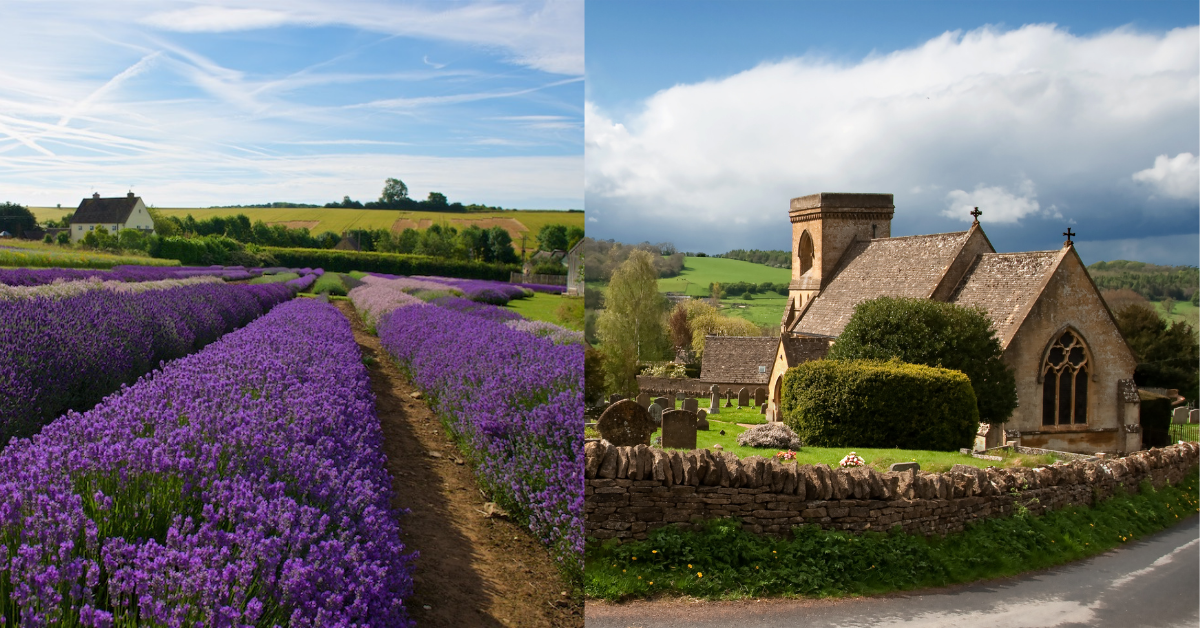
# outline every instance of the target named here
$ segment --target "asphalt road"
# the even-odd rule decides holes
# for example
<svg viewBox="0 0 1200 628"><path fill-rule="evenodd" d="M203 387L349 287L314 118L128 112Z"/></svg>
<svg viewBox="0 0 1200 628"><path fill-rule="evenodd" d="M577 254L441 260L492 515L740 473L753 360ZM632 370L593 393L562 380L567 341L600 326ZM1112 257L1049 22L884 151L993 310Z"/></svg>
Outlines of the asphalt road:
<svg viewBox="0 0 1200 628"><path fill-rule="evenodd" d="M1196 628L1200 623L1200 517L1193 517L1175 527L1101 555L1036 573L982 583L869 598L841 600L771 600L736 602L700 602L678 601L634 602L620 605L588 603L585 613L587 628L667 628L732 626L774 628L874 627L879 628L1022 628L1113 627Z"/></svg>

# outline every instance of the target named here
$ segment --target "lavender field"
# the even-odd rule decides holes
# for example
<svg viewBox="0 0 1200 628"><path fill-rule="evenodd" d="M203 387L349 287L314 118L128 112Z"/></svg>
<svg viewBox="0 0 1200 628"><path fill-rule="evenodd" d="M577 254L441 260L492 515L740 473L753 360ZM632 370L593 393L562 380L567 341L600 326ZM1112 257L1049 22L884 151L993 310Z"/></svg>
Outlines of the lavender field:
<svg viewBox="0 0 1200 628"><path fill-rule="evenodd" d="M322 626L410 626L404 602L411 591L412 556L399 540L398 514L389 507L390 483L380 451L381 434L367 375L346 319L329 304L305 299L288 302L194 354L167 364L85 413L67 413L31 439L16 439L0 455L0 625Z"/></svg>

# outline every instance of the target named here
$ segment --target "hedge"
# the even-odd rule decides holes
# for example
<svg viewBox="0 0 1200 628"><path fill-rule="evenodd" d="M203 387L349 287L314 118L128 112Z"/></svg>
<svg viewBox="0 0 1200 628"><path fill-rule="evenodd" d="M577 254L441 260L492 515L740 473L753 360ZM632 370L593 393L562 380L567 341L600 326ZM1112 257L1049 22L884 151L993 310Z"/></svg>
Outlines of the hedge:
<svg viewBox="0 0 1200 628"><path fill-rule="evenodd" d="M221 236L208 236L196 238L191 238L175 236L161 237L151 252L154 257L179 260L182 264L191 266L200 265L223 264L230 262L232 253L242 250L243 246L235 240Z"/></svg>
<svg viewBox="0 0 1200 628"><path fill-rule="evenodd" d="M518 270L515 266L492 264L417 255L320 249L285 248L279 247L258 247L256 250L272 255L281 266L296 268L322 268L327 271L344 273L354 271L359 271L401 275L433 275L447 277L494 280L508 282L511 272Z"/></svg>
<svg viewBox="0 0 1200 628"><path fill-rule="evenodd" d="M1142 429L1143 447L1162 447L1170 444L1170 438L1169 433L1173 410L1171 399L1148 391L1139 391L1140 403L1140 424Z"/></svg>
<svg viewBox="0 0 1200 628"><path fill-rule="evenodd" d="M826 447L893 448L950 451L972 446L979 425L979 413L969 377L958 371L892 361L846 360L818 360L790 369L783 378L782 418L802 439L806 445Z"/></svg>

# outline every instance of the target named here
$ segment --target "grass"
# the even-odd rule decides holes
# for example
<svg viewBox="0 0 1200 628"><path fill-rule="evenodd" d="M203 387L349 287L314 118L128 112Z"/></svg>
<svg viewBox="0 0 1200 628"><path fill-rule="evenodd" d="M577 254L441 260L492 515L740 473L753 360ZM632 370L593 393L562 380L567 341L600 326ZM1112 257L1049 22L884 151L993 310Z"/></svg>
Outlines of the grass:
<svg viewBox="0 0 1200 628"><path fill-rule="evenodd" d="M1172 442L1185 441L1193 442L1200 441L1200 424L1176 424L1172 423L1169 428L1169 434Z"/></svg>
<svg viewBox="0 0 1200 628"><path fill-rule="evenodd" d="M183 220L189 213L198 220L218 216L232 216L244 213L251 221L262 220L267 223L299 221L318 222L310 231L315 234L326 231L337 233L351 229L390 229L397 220L404 219L416 221L429 220L437 224L443 223L460 228L470 223L464 221L492 218L511 218L523 225L529 238L526 246L537 247L533 237L542 226L549 224L584 227L584 214L580 212L533 210L470 213L426 212L332 208L157 208L163 216L175 216ZM74 212L75 208L30 207L39 222L60 218L67 213ZM520 248L519 235L514 233L515 247Z"/></svg>
<svg viewBox="0 0 1200 628"><path fill-rule="evenodd" d="M716 416L708 415L709 420L715 419L728 423L737 423L755 425L766 423L766 416L760 413L756 407L750 406L740 409L736 408L736 400L733 408L724 408L724 402L721 403L720 414ZM698 409L710 410L710 399L701 397L698 401ZM676 400L675 405L676 409L682 408L682 401Z"/></svg>
<svg viewBox="0 0 1200 628"><path fill-rule="evenodd" d="M577 331L583 331L583 324L582 317L568 316L565 320L559 316L559 310L564 304L568 304L568 309L577 304L582 309L582 297L570 297L546 293L536 292L534 296L510 301L505 307L517 312L527 319L544 321Z"/></svg>
<svg viewBox="0 0 1200 628"><path fill-rule="evenodd" d="M282 272L284 273L269 274L265 274L259 277L252 279L247 283L254 284L261 284L285 282L299 277L299 273L289 272Z"/></svg>
<svg viewBox="0 0 1200 628"><path fill-rule="evenodd" d="M758 283L768 282L777 283L789 283L791 279L791 269L780 269L738 260L704 257L686 257L683 272L676 277L660 279L658 283L660 292L677 292L699 297L710 296L709 284L714 282L726 284L740 281Z"/></svg>
<svg viewBox="0 0 1200 628"><path fill-rule="evenodd" d="M1161 301L1150 303L1163 319L1168 322L1181 321L1190 325L1195 330L1200 330L1200 307L1194 306L1188 301L1176 302L1174 306L1171 314L1167 314Z"/></svg>
<svg viewBox="0 0 1200 628"><path fill-rule="evenodd" d="M340 273L327 272L317 279L311 287L308 292L315 294L326 293L330 296L346 296L348 292L344 279L347 276Z"/></svg>
<svg viewBox="0 0 1200 628"><path fill-rule="evenodd" d="M853 447L831 448L805 446L797 453L796 462L800 464L825 464L836 467L844 456L854 450L870 466L882 472L887 472L891 464L899 462L919 462L922 471L937 472L947 471L956 464L964 464L982 468L993 466L1018 466L1033 467L1055 462L1051 455L1034 456L1019 454L1006 454L1003 461L983 460L956 452L918 450L857 448ZM697 432L697 448L709 448L719 443L725 452L733 453L740 458L757 455L770 458L781 450L770 448L755 448L739 446L736 437L748 428L709 416L710 430ZM657 430L651 439L661 435Z"/></svg>
<svg viewBox="0 0 1200 628"><path fill-rule="evenodd" d="M105 269L120 265L178 266L180 261L130 255L121 255L85 250L38 242L5 240L0 245L0 267L45 267Z"/></svg>
<svg viewBox="0 0 1200 628"><path fill-rule="evenodd" d="M585 549L585 595L611 600L667 595L682 595L713 599L731 599L769 595L790 596L827 596L864 595L947 585L1008 576L1050 567L1097 554L1174 525L1199 511L1197 471L1193 470L1177 485L1155 490L1143 482L1139 495L1118 494L1091 507L1074 506L1036 516L1026 513L978 522L960 533L930 538L898 532L853 534L810 526L795 527L789 539L746 533L735 520L709 520L699 532L665 526L650 533L648 540L620 543L589 540Z"/></svg>

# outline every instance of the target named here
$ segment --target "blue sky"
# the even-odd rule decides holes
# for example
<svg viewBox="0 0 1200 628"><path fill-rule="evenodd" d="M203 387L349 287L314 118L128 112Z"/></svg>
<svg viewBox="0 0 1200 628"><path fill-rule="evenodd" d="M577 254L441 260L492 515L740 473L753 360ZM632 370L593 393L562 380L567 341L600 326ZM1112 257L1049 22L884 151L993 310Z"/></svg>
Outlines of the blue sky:
<svg viewBox="0 0 1200 628"><path fill-rule="evenodd" d="M566 209L582 207L583 145L583 7L577 1L445 2L226 0L211 2L114 0L110 2L17 0L4 3L5 43L0 56L0 199L34 205L73 205L94 190L106 195L123 194L129 187L157 206L200 206L283 201L322 203L347 195L360 200L377 199L386 177L402 178L415 198L438 190L453 200L524 208Z"/></svg>
<svg viewBox="0 0 1200 628"><path fill-rule="evenodd" d="M734 248L787 249L790 230L785 217L789 198L820 191L892 192L897 197L893 236L960 230L970 222L965 210L979 204L988 235L999 251L1058 248L1067 225L1080 234L1078 249L1086 261L1122 258L1195 265L1200 254L1200 29L1200 9L1195 2L701 2L605 0L586 4L586 204L589 236L627 241L674 241L681 249L719 252Z"/></svg>

